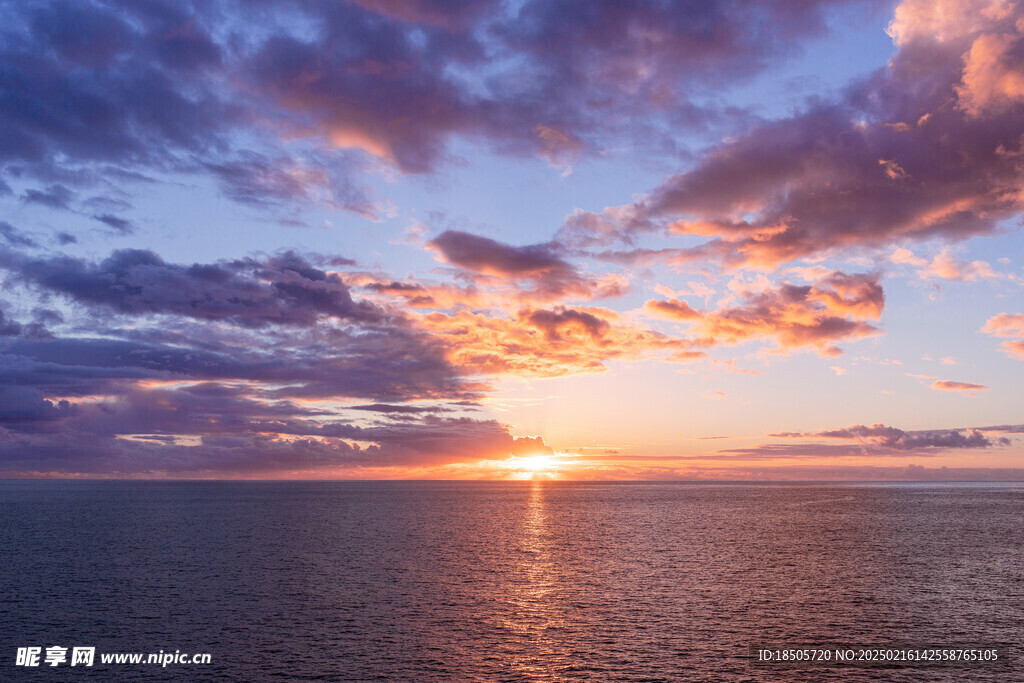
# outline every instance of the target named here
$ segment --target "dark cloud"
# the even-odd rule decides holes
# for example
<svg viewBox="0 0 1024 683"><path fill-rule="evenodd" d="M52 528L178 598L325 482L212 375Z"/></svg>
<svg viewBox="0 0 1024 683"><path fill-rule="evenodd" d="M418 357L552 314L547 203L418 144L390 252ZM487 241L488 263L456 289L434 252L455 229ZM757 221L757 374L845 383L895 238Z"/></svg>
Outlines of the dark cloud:
<svg viewBox="0 0 1024 683"><path fill-rule="evenodd" d="M466 31L476 22L494 10L497 4L493 0L354 0L353 3L370 12L411 24L422 24L427 26L444 28L451 33Z"/></svg>
<svg viewBox="0 0 1024 683"><path fill-rule="evenodd" d="M574 273L574 267L556 255L554 245L544 244L515 247L487 238L457 231L446 231L430 242L442 255L450 263L476 271L511 275L540 277L553 274L557 277L571 277Z"/></svg>
<svg viewBox="0 0 1024 683"><path fill-rule="evenodd" d="M598 286L586 280L577 272L576 268L558 255L556 246L552 244L539 244L516 247L487 238L463 232L449 230L442 233L428 245L439 253L446 262L473 272L502 277L514 281L526 280L535 284L537 294L544 296L558 296L576 294L589 294Z"/></svg>
<svg viewBox="0 0 1024 683"><path fill-rule="evenodd" d="M30 189L22 196L22 200L27 203L41 205L53 209L66 210L70 210L70 202L75 198L75 193L68 188L62 185L52 185L43 190Z"/></svg>
<svg viewBox="0 0 1024 683"><path fill-rule="evenodd" d="M49 395L74 396L117 394L138 381L245 381L267 385L266 392L277 398L332 399L342 397L399 401L420 398L474 397L472 386L461 379L437 343L418 333L396 327L352 332L317 330L304 337L293 332L277 335L265 330L217 343L215 330L198 330L199 339L154 329L144 336L167 342L104 338L12 338L0 344L0 368L4 383L39 387Z"/></svg>
<svg viewBox="0 0 1024 683"><path fill-rule="evenodd" d="M430 170L442 156L447 136L457 131L474 134L481 124L473 113L469 96L442 75L441 63L452 49L477 51L469 37L451 38L443 47L431 41L423 48L417 48L399 26L349 6L334 4L322 15L322 41L311 44L289 36L277 35L266 41L246 67L254 88L294 118L298 129L306 128L337 147L358 149L414 173Z"/></svg>
<svg viewBox="0 0 1024 683"><path fill-rule="evenodd" d="M0 470L55 473L160 474L206 473L216 475L303 472L318 474L341 473L362 467L395 467L428 466L529 453L551 452L539 438L512 438L507 429L494 421L425 415L397 423L360 425L338 420L325 411L311 410L287 401L266 401L250 397L248 388L209 384L173 388L131 389L127 393L100 401L50 402L38 390L17 387L0 389ZM65 447L71 441L77 444L72 451Z"/></svg>
<svg viewBox="0 0 1024 683"><path fill-rule="evenodd" d="M450 450L432 451L423 444L419 447L404 445L359 445L342 439L290 437L263 435L223 435L203 437L194 445L161 435L141 434L137 437L95 439L73 450L66 448L66 437L34 435L0 443L0 473L36 476L64 476L71 474L110 476L230 477L234 476L297 477L361 477L386 474L391 467L396 475L408 472L407 468L430 467L482 458L504 459L528 449L529 453L544 452L544 444L523 444L494 423L480 423L476 436L447 435L445 442Z"/></svg>
<svg viewBox="0 0 1024 683"><path fill-rule="evenodd" d="M975 481L998 482L1015 482L1024 481L1024 469L1012 468L925 467L917 464L909 464L903 467L885 466L817 466L809 465L746 467L739 465L720 470L709 468L686 472L688 476L711 480L732 479L745 479L755 481L897 481L924 482L968 482ZM655 475L665 479L681 478L678 471L671 470Z"/></svg>
<svg viewBox="0 0 1024 683"><path fill-rule="evenodd" d="M62 294L84 304L104 306L125 314L168 314L206 320L224 320L251 327L271 325L309 326L326 317L367 322L381 319L384 313L370 302L356 302L338 276L318 269L291 252L262 261L246 260L187 266L167 263L153 252L140 250L119 250L99 264L69 257L32 258L12 253L0 256L0 267L17 273L22 280L45 290Z"/></svg>
<svg viewBox="0 0 1024 683"><path fill-rule="evenodd" d="M573 0L532 0L524 4L515 21L498 27L510 45L532 57L535 77L553 91L560 82L576 96L616 92L632 97L638 106L676 107L686 103L684 85L707 85L751 75L777 62L781 56L795 52L802 40L826 32L825 11L845 3L824 1L800 2L648 2L624 3L607 0L580 3ZM885 3L860 3L881 8Z"/></svg>
<svg viewBox="0 0 1024 683"><path fill-rule="evenodd" d="M437 411L438 407L383 404L365 404L361 405L350 406L348 409L366 411L388 415L415 415Z"/></svg>
<svg viewBox="0 0 1024 683"><path fill-rule="evenodd" d="M28 10L27 25L20 26L16 13L3 36L0 85L4 106L4 158L28 162L55 163L61 155L69 162L101 160L139 162L168 161L164 144L180 149L200 151L223 126L238 119L211 89L189 87L146 56L163 41L158 21L140 5L122 6L124 13L95 3L46 3ZM202 31L198 16L178 15L179 27L192 21L193 31Z"/></svg>
<svg viewBox="0 0 1024 683"><path fill-rule="evenodd" d="M69 294L82 303L117 310L131 321L124 330L108 327L87 338L34 336L30 327L0 319L0 399L0 472L225 476L259 473L281 477L300 470L310 476L350 473L369 467L424 467L547 449L539 440L514 439L500 423L449 415L459 402L478 398L477 386L466 381L446 357L445 348L402 318L382 316L381 310L352 302L340 280L290 252L271 258L186 267L169 264L150 252L124 251L97 265L68 258L34 260L8 254L6 265L34 275L36 286ZM197 311L188 303L190 291L204 291L206 311ZM60 324L61 315L47 309L36 309L36 320ZM150 320L150 313L168 315L173 325ZM380 402L343 407L353 399ZM407 406L404 402L419 399L433 402Z"/></svg>
<svg viewBox="0 0 1024 683"><path fill-rule="evenodd" d="M403 297L411 306L432 306L437 303L435 299L429 292L428 288L418 283L407 283L395 281L371 282L364 285L365 289L385 294L394 294Z"/></svg>
<svg viewBox="0 0 1024 683"><path fill-rule="evenodd" d="M1020 424L1016 425L1001 425L982 427L977 428L979 431L986 432L1009 433L1014 434L1024 434L1024 424Z"/></svg>
<svg viewBox="0 0 1024 683"><path fill-rule="evenodd" d="M553 310L536 310L528 312L524 317L529 324L543 332L548 341L561 341L570 329L577 334L581 332L599 343L611 329L610 323L584 311L562 308L557 308Z"/></svg>
<svg viewBox="0 0 1024 683"><path fill-rule="evenodd" d="M872 449L872 454L877 449L896 451L918 451L932 449L959 449L988 448L1009 445L1008 439L1002 437L990 438L983 433L992 429L940 430L908 432L882 424L876 424L871 426L857 425L845 428L814 433L797 433L789 432L769 434L778 438L825 438L857 441ZM786 445L772 448L785 449Z"/></svg>
<svg viewBox="0 0 1024 683"><path fill-rule="evenodd" d="M39 246L37 242L18 230L13 226L5 221L0 221L0 235L7 243L13 247L23 247L34 248Z"/></svg>
<svg viewBox="0 0 1024 683"><path fill-rule="evenodd" d="M0 421L5 429L15 431L34 431L34 427L39 423L56 421L67 417L72 414L71 404L66 400L61 400L57 404L45 399L42 393L32 387L6 386L0 388Z"/></svg>
<svg viewBox="0 0 1024 683"><path fill-rule="evenodd" d="M379 211L370 198L369 191L350 181L343 163L330 163L316 159L309 155L301 161L282 156L274 157L248 151L237 154L234 158L206 163L206 169L218 179L225 194L236 201L264 208L280 201L304 201L319 202L331 207L351 211L373 219L378 217Z"/></svg>
<svg viewBox="0 0 1024 683"><path fill-rule="evenodd" d="M709 87L756 74L780 56L798 51L800 41L826 32L825 13L843 2L785 3L681 2L624 4L605 2L527 2L512 17L500 3L431 4L418 2L358 3L359 8L337 4L308 10L322 30L315 39L279 35L266 40L248 66L250 79L289 115L296 130L318 135L340 147L358 148L411 172L428 171L444 158L447 139L455 135L485 140L502 151L539 153L554 163L566 163L589 146L585 139L635 126L637 113L660 114L674 126L704 126L718 117L691 102L690 94L710 94ZM488 72L492 63L508 66L496 75Z"/></svg>
<svg viewBox="0 0 1024 683"><path fill-rule="evenodd" d="M0 337L5 337L16 336L20 334L22 330L22 326L14 321L7 320L4 312L0 309Z"/></svg>
<svg viewBox="0 0 1024 683"><path fill-rule="evenodd" d="M315 189L336 198L335 205L365 212L367 203L352 188L344 162L303 176L295 167L299 162L288 156L273 168L268 157L250 152L253 142L261 146L276 144L276 133L260 124L262 107L241 84L225 61L243 59L237 45L220 45L214 35L230 41L236 31L231 27L242 9L229 4L155 2L53 2L33 3L5 12L5 27L0 30L0 163L24 180L72 177L79 186L102 184L116 179L150 183L155 172L210 172L221 181L230 197L250 202L261 192L265 202L309 199ZM58 209L69 209L74 190L52 182L42 189L30 188L23 193L24 201ZM118 215L99 213L93 217L123 233L128 225ZM244 145L237 142L245 131L255 134ZM260 14L247 12L241 21L258 20ZM288 174L301 180L288 184Z"/></svg>
<svg viewBox="0 0 1024 683"><path fill-rule="evenodd" d="M446 262L458 267L460 279L469 281L472 285L459 291L450 286L432 287L422 293L430 300L414 301L419 295L391 288L390 292L402 296L415 305L434 303L440 308L449 307L447 302L454 299L469 305L471 300L493 301L495 296L542 303L573 300L591 300L621 296L629 291L628 281L613 274L594 278L586 276L560 254L560 247L554 243L515 246L465 232L449 230L428 243L427 247L435 252Z"/></svg>
<svg viewBox="0 0 1024 683"><path fill-rule="evenodd" d="M449 158L449 141L455 137L483 142L502 153L539 154L560 165L599 147L602 137L623 131L639 140L659 138L656 149L680 127L702 127L730 116L694 101L798 51L802 41L825 34L828 14L841 5L880 6L875 0L816 0L810 3L720 0L702 3L527 2L514 13L503 3L477 0L456 3L425 0L281 3L111 2L53 0L7 8L0 39L0 166L50 185L24 191L25 200L65 209L69 199L53 191L52 179L76 170L80 184L101 183L113 167L123 176L150 177L165 172L212 173L230 197L248 203L318 200L371 216L378 211L353 177L359 165L345 160L301 166L316 146L358 150L410 173L428 172ZM657 137L635 130L638 111L657 116ZM282 144L281 138L312 143Z"/></svg>
<svg viewBox="0 0 1024 683"><path fill-rule="evenodd" d="M134 232L134 227L130 220L110 214L99 214L91 216L96 220L106 225L119 233L126 235Z"/></svg>

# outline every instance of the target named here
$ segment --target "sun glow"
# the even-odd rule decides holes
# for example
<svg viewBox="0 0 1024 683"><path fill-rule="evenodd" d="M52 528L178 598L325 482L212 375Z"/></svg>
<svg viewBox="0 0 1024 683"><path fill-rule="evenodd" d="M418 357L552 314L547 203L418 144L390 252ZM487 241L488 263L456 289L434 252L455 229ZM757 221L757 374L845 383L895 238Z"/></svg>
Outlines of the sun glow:
<svg viewBox="0 0 1024 683"><path fill-rule="evenodd" d="M549 470L556 467L557 463L553 457L545 455L539 455L521 459L519 464L526 469L535 472Z"/></svg>
<svg viewBox="0 0 1024 683"><path fill-rule="evenodd" d="M513 478L520 479L552 479L558 477L558 472L563 464L552 455L535 455L533 456L511 458L505 462L506 467L514 471Z"/></svg>

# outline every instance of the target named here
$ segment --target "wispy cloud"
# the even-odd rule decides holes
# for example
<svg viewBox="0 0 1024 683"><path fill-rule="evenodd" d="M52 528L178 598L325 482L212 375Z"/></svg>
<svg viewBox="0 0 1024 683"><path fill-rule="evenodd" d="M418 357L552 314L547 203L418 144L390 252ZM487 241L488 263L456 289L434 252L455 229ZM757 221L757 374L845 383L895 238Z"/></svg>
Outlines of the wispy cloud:
<svg viewBox="0 0 1024 683"><path fill-rule="evenodd" d="M946 391L965 392L972 396L974 392L988 390L987 386L977 384L958 381L942 380L936 380L930 385L933 390Z"/></svg>
<svg viewBox="0 0 1024 683"><path fill-rule="evenodd" d="M1024 360L1024 314L1014 314L1002 313L989 319L980 331L1006 340L1000 344L1002 350L1014 358Z"/></svg>

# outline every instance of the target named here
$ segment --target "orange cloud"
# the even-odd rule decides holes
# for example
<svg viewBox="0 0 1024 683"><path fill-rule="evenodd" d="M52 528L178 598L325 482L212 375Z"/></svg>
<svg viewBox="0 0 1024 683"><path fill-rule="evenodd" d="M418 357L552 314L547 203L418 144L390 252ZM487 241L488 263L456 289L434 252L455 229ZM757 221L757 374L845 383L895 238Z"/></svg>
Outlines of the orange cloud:
<svg viewBox="0 0 1024 683"><path fill-rule="evenodd" d="M919 257L906 248L896 248L889 257L893 263L917 267L917 276L923 280L941 279L965 282L974 282L980 280L1004 279L1011 276L995 271L988 262L978 260L967 262L956 257L952 248L946 245L930 260Z"/></svg>
<svg viewBox="0 0 1024 683"><path fill-rule="evenodd" d="M647 302L646 307L668 317L693 321L692 330L703 345L735 344L758 338L772 338L783 349L813 347L822 355L833 356L841 352L833 343L844 340L854 340L878 334L879 330L862 320L878 319L884 307L884 294L876 275L857 274L853 275L836 272L810 286L781 285L777 288L751 292L741 292L744 301L741 305L701 314L679 300Z"/></svg>
<svg viewBox="0 0 1024 683"><path fill-rule="evenodd" d="M1024 314L1012 314L1002 313L989 319L980 331L1001 338L1012 338L1001 343L1001 349L1012 357L1024 361Z"/></svg>
<svg viewBox="0 0 1024 683"><path fill-rule="evenodd" d="M1018 36L1011 34L988 34L979 35L965 56L962 83L956 88L960 108L970 115L976 117L988 112L1004 108L1024 98L1024 72L1019 54L1022 44Z"/></svg>
<svg viewBox="0 0 1024 683"><path fill-rule="evenodd" d="M448 359L463 372L469 374L507 374L548 377L603 370L605 361L617 358L634 359L653 354L667 354L670 360L686 360L703 357L695 342L671 337L632 325L610 310L596 307L556 307L552 309L523 308L512 318L465 310L448 313L436 311L422 317L422 325L446 346Z"/></svg>
<svg viewBox="0 0 1024 683"><path fill-rule="evenodd" d="M537 125L534 129L541 144L540 153L553 165L562 165L575 160L583 150L582 142L560 130L546 125Z"/></svg>
<svg viewBox="0 0 1024 683"><path fill-rule="evenodd" d="M987 386L964 382L943 380L936 380L930 385L932 389L943 391L958 391L967 392L971 395L976 391L983 391L988 389Z"/></svg>
<svg viewBox="0 0 1024 683"><path fill-rule="evenodd" d="M820 102L792 116L763 124L708 150L692 168L666 178L648 194L631 205L586 216L577 213L563 226L576 245L625 248L594 255L624 263L708 264L715 261L729 268L774 269L797 258L826 256L843 250L890 249L893 242L942 240L952 242L998 231L1000 222L1022 210L1020 162L1024 97L1024 4L994 0L910 0L899 7L889 30L899 48L886 67L849 89L839 102ZM985 262L962 264L945 257L935 264L935 277L975 279L993 276ZM700 244L659 249L633 248L639 235L653 232L711 238Z"/></svg>
<svg viewBox="0 0 1024 683"><path fill-rule="evenodd" d="M673 299L671 300L648 300L644 306L659 315L670 319L681 320L691 320L702 316L701 312L692 308L685 300Z"/></svg>

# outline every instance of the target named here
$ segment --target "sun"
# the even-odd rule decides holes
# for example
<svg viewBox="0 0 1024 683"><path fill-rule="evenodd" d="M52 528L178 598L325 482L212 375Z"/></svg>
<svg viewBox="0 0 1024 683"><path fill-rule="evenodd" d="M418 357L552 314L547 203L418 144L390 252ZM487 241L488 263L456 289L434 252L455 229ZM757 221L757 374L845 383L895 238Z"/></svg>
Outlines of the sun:
<svg viewBox="0 0 1024 683"><path fill-rule="evenodd" d="M566 462L555 454L536 453L532 455L511 456L504 460L493 463L494 467L504 471L503 478L519 480L542 479L558 479L566 466Z"/></svg>
<svg viewBox="0 0 1024 683"><path fill-rule="evenodd" d="M517 465L527 470L535 473L549 470L556 466L556 462L551 456L543 455L530 456L532 457L521 458L517 463Z"/></svg>

